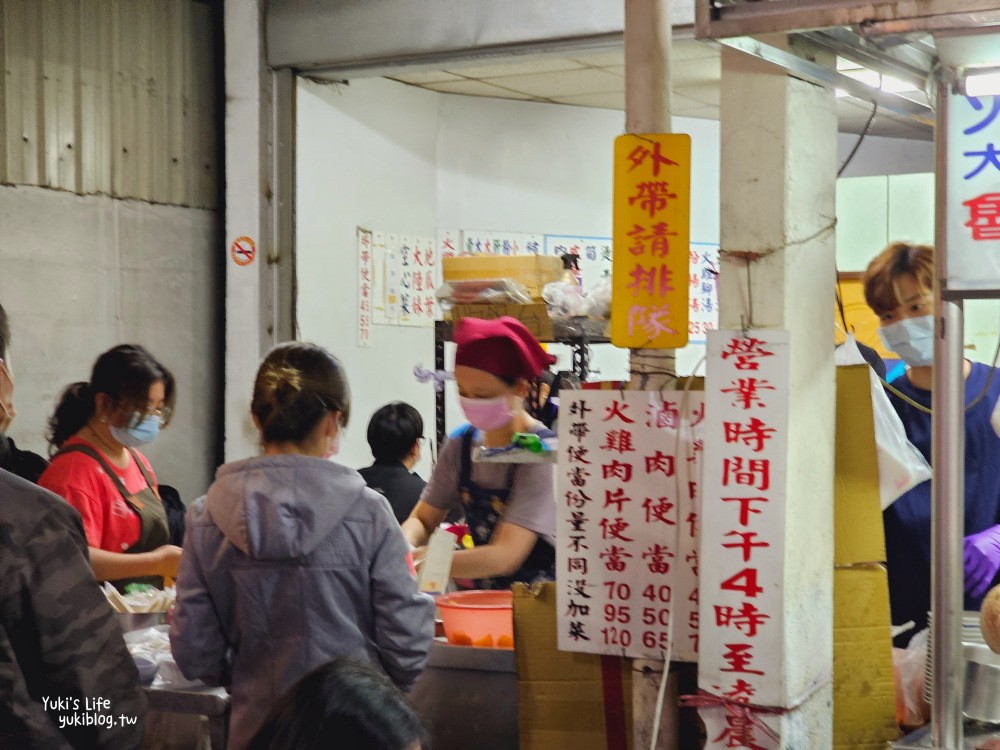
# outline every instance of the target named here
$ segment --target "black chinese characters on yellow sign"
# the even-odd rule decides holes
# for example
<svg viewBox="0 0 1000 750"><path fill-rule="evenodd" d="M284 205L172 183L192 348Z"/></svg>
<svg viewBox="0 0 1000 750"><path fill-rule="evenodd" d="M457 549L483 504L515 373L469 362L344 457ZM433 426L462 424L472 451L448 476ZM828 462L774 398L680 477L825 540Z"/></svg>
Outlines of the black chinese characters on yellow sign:
<svg viewBox="0 0 1000 750"><path fill-rule="evenodd" d="M691 138L685 134L632 134L616 137L614 154L613 240L613 291L611 311L611 340L614 345L625 348L680 348L688 343L688 275L690 227Z"/></svg>

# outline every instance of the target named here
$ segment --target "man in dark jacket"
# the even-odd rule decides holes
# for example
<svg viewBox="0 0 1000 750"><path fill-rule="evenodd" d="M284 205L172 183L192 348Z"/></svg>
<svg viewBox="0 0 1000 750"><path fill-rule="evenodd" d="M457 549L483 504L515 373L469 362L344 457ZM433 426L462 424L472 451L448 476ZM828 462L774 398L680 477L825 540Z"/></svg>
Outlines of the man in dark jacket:
<svg viewBox="0 0 1000 750"><path fill-rule="evenodd" d="M95 580L89 562L87 544L79 514L60 497L0 469L0 748L31 750L105 749L128 750L141 746L147 703L136 671L111 608Z"/></svg>
<svg viewBox="0 0 1000 750"><path fill-rule="evenodd" d="M8 318L4 309L0 305L0 469L4 469L32 482L36 482L49 463L37 454L18 449L11 438L5 434L15 415L13 404L13 380L7 351L10 340L10 330Z"/></svg>
<svg viewBox="0 0 1000 750"><path fill-rule="evenodd" d="M423 423L420 413L412 406L403 402L392 402L378 409L371 418L367 430L367 439L376 462L370 466L359 470L367 485L387 498L398 522L402 523L407 518L419 499L427 482L411 471L420 457L420 446L423 439Z"/></svg>

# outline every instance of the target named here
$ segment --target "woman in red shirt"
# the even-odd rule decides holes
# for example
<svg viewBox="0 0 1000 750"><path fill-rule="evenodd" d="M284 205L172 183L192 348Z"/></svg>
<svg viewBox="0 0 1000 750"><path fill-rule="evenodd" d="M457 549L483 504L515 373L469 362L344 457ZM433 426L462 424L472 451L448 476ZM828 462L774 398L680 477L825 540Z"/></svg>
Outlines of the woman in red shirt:
<svg viewBox="0 0 1000 750"><path fill-rule="evenodd" d="M90 552L91 565L97 580L114 582L119 587L134 580L162 586L164 578L175 578L181 552L179 547L168 544L169 530L150 462L135 448L150 443L168 422L175 397L173 375L144 348L137 345L119 345L101 355L95 363L90 381L71 384L65 391L50 422L49 444L57 451L38 483L64 498L81 514Z"/></svg>

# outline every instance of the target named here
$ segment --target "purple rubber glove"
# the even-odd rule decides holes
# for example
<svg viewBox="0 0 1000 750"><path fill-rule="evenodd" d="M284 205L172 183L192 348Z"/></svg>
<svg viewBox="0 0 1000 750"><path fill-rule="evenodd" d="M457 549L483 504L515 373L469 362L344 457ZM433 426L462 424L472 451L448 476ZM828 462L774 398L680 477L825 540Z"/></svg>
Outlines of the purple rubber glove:
<svg viewBox="0 0 1000 750"><path fill-rule="evenodd" d="M964 538L964 570L965 590L974 597L978 598L985 594L989 588L1000 567L1000 525L995 525L983 531Z"/></svg>

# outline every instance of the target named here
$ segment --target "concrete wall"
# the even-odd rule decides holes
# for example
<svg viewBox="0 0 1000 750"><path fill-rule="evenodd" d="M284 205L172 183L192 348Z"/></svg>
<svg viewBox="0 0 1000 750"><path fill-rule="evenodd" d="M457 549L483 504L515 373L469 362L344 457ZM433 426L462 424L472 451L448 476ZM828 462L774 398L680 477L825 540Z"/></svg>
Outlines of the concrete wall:
<svg viewBox="0 0 1000 750"><path fill-rule="evenodd" d="M0 300L11 317L13 340L10 353L16 384L16 405L19 415L9 431L20 446L45 454L45 423L62 388L70 382L87 379L95 356L119 342L141 343L173 371L178 383L177 413L172 424L147 451L160 481L177 487L188 503L205 490L212 477L217 454L221 320L218 310L220 267L216 260L217 214L213 211L75 194L39 188L0 186Z"/></svg>

